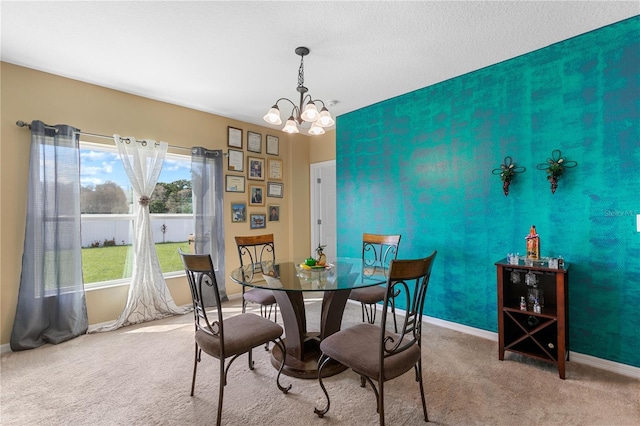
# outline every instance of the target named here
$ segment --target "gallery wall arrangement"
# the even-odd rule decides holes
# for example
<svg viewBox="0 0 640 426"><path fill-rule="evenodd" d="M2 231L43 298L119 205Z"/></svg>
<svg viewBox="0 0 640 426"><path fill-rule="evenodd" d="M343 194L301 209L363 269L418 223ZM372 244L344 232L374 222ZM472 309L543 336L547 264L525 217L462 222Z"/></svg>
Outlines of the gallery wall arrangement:
<svg viewBox="0 0 640 426"><path fill-rule="evenodd" d="M245 132L240 128L228 126L227 153L227 163L225 179L225 191L231 193L247 193L247 203L233 202L231 206L231 223L249 223L249 229L265 229L268 222L279 222L280 206L275 199L282 198L284 194L283 173L283 161L280 157L279 136L266 135L264 149L262 134L251 131L246 131L246 151L245 147ZM262 157L263 153L269 158Z"/></svg>

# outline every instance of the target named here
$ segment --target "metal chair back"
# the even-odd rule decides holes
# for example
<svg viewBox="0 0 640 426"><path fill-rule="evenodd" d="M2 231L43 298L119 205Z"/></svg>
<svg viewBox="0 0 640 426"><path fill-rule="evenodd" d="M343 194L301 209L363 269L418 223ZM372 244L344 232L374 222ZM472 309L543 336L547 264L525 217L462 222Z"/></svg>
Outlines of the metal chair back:
<svg viewBox="0 0 640 426"><path fill-rule="evenodd" d="M363 233L362 255L363 263L363 274L367 276L382 274L387 278L389 265L391 261L397 258L401 235L386 235Z"/></svg>

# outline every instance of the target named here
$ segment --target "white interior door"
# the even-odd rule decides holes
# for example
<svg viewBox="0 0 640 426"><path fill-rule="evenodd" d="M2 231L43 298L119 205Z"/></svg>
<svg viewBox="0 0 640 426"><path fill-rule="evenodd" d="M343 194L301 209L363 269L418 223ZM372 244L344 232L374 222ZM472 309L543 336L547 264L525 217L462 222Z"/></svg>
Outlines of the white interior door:
<svg viewBox="0 0 640 426"><path fill-rule="evenodd" d="M315 257L315 250L319 244L326 245L324 251L329 261L335 260L337 253L336 220L336 164L334 160L324 162L311 164L310 170L311 220L311 252Z"/></svg>

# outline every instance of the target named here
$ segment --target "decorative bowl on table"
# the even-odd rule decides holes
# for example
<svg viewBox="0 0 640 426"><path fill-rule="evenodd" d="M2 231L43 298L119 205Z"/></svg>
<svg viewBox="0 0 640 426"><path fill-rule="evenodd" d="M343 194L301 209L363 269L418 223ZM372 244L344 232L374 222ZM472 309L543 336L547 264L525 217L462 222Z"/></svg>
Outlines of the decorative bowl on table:
<svg viewBox="0 0 640 426"><path fill-rule="evenodd" d="M297 273L301 286L305 289L315 290L324 288L324 287L328 281L332 281L333 277L333 264L328 263L324 265L308 265L304 262L295 265Z"/></svg>
<svg viewBox="0 0 640 426"><path fill-rule="evenodd" d="M317 270L323 270L330 269L333 265L329 263L321 265L309 265L304 262L299 263L301 264L296 264L296 268L298 272Z"/></svg>

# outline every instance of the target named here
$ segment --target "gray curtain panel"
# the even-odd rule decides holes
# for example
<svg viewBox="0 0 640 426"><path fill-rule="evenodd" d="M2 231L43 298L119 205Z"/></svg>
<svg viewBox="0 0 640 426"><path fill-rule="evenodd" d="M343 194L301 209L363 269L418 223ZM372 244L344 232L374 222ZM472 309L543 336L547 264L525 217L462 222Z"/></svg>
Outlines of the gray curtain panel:
<svg viewBox="0 0 640 426"><path fill-rule="evenodd" d="M79 130L67 125L49 126L40 121L32 121L31 126L31 142L26 225L18 303L10 341L11 350L15 351L35 348L47 343L57 344L86 333L88 325L82 270L81 244L80 182Z"/></svg>
<svg viewBox="0 0 640 426"><path fill-rule="evenodd" d="M221 150L210 150L200 147L193 147L191 151L192 155L191 160L193 203L193 208L195 223L195 236L194 246L196 254L210 254L214 265L221 301L228 300L225 284L226 277L225 269L223 202L223 155ZM213 292L203 295L206 307L215 306L215 298Z"/></svg>

